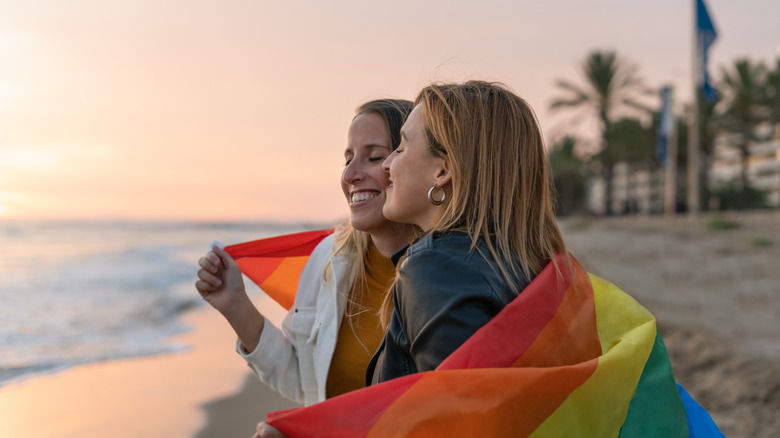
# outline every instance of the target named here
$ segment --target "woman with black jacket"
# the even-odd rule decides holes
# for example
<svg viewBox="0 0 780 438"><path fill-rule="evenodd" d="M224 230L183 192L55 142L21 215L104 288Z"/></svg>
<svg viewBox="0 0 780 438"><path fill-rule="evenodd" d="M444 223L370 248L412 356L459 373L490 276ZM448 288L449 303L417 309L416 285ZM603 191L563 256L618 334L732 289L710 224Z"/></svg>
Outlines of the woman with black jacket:
<svg viewBox="0 0 780 438"><path fill-rule="evenodd" d="M389 220L417 225L425 232L409 246L395 255L397 273L392 293L383 308L387 331L367 370L367 383L376 383L421 371L432 370L519 294L528 283L558 254L568 254L553 212L548 164L541 133L533 111L525 101L500 84L472 81L463 84L431 85L422 90L401 132L401 143L383 164L390 175L383 212Z"/></svg>

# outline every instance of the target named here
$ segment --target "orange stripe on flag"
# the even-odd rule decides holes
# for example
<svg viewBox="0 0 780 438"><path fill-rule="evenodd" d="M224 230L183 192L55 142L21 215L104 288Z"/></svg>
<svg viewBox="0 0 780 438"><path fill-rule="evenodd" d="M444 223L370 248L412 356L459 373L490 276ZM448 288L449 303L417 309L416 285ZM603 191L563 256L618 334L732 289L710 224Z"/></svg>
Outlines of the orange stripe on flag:
<svg viewBox="0 0 780 438"><path fill-rule="evenodd" d="M590 276L578 265L573 266L574 278L568 281L565 269L562 279L549 264L519 296L468 340L435 370L384 382L307 407L284 413L284 423L277 424L273 413L268 416L269 423L291 436L310 437L368 436L373 437L482 436L526 437L531 436L616 436L625 420L656 335L655 322L650 313L612 285ZM559 256L558 265L564 268L566 261ZM378 407L367 402L384 401Z"/></svg>
<svg viewBox="0 0 780 438"><path fill-rule="evenodd" d="M504 314L505 316L495 318L487 325L480 328L468 341L445 360L437 369L481 368L486 367L510 366L520 358L558 311L570 284L570 278L558 276L551 262L537 276L499 315ZM513 333L499 343L494 341L496 336L505 333ZM566 266L566 258L558 255L557 262L560 266Z"/></svg>
<svg viewBox="0 0 780 438"><path fill-rule="evenodd" d="M303 256L301 257L287 257L282 260L272 274L259 284L262 290L270 296L284 308L289 310L293 306L299 280L300 274L310 256Z"/></svg>
<svg viewBox="0 0 780 438"><path fill-rule="evenodd" d="M514 366L533 367L544 367L568 365L586 361L601 355L602 349L597 326L593 290L587 273L577 265L574 269L574 280L569 286L557 311L523 355L515 362Z"/></svg>
<svg viewBox="0 0 780 438"><path fill-rule="evenodd" d="M225 251L229 253L238 264L242 272L265 292L286 309L290 309L293 305L300 274L311 253L324 238L333 233L333 229L302 232L236 244L225 247Z"/></svg>
<svg viewBox="0 0 780 438"><path fill-rule="evenodd" d="M490 436L524 437L529 435L564 402L568 395L590 377L597 367L598 358L572 366L547 368L506 368L453 370L429 372L397 400L375 424L368 437Z"/></svg>
<svg viewBox="0 0 780 438"><path fill-rule="evenodd" d="M382 383L382 395L378 397L374 386L367 387L335 397L323 402L308 406L303 412L301 408L297 408L267 413L266 420L273 426L291 436L328 437L344 437L359 438L364 437L369 433L372 426L392 403L425 375L419 373L398 378ZM301 421L299 413L304 412L312 421ZM342 401L346 401L350 410L345 411ZM322 423L314 425L318 421Z"/></svg>
<svg viewBox="0 0 780 438"><path fill-rule="evenodd" d="M236 262L239 266L242 272L254 282L259 285L268 279L282 262L285 257L269 257L263 259L263 263L256 263L254 259L246 258L237 259Z"/></svg>

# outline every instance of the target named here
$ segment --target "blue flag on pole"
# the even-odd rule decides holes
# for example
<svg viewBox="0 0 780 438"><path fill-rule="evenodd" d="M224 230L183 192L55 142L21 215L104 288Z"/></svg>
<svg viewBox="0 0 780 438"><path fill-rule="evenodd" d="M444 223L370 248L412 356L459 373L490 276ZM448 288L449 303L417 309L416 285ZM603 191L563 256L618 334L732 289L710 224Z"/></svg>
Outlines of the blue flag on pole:
<svg viewBox="0 0 780 438"><path fill-rule="evenodd" d="M716 90L712 86L710 82L707 68L708 54L708 49L714 42L717 36L717 32L708 12L703 0L696 0L697 4L696 9L696 21L697 29L696 33L698 62L698 85L702 90L705 98L711 102L717 98Z"/></svg>
<svg viewBox="0 0 780 438"><path fill-rule="evenodd" d="M661 108L659 116L659 121L656 142L656 157L659 163L665 166L667 158L667 154L668 144L671 140L670 136L674 135L673 130L674 126L672 94L672 87L666 86L661 89ZM671 158L676 159L676 157Z"/></svg>

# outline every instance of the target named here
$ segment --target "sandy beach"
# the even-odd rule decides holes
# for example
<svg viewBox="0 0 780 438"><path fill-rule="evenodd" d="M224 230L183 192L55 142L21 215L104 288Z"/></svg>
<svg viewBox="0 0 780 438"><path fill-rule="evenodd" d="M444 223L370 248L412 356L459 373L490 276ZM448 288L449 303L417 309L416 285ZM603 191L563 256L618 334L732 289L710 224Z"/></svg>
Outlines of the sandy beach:
<svg viewBox="0 0 780 438"><path fill-rule="evenodd" d="M263 419L267 412L297 405L280 397L256 379L244 362L233 350L235 337L229 326L215 310L205 306L187 313L184 318L193 330L173 340L189 347L179 353L98 363L74 367L58 374L34 378L21 383L0 388L0 436L6 438L83 438L112 437L121 438L154 437L251 437L258 419ZM242 394L238 401L230 395Z"/></svg>
<svg viewBox="0 0 780 438"><path fill-rule="evenodd" d="M589 220L574 219L563 222L562 228L570 248L590 272L608 279L629 293L654 313L671 358L676 379L708 410L725 435L729 437L780 437L780 330L780 212L769 212L703 216L694 221L682 216L670 221L657 217L642 217ZM734 223L733 229L712 229L707 223Z"/></svg>
<svg viewBox="0 0 780 438"><path fill-rule="evenodd" d="M656 315L672 360L676 378L710 413L728 437L780 437L780 306L780 215L772 211L725 217L739 226L731 230L713 230L704 225L711 218L704 216L693 222L682 216L671 221L658 217L638 217L607 219L566 219L561 225L571 249L588 270L613 282L638 299ZM185 315L193 330L173 340L190 347L179 353L85 365L59 373L0 388L0 436L16 438L69 437L249 437L266 412L296 406L276 395L250 373L245 364L233 351L233 335L229 327L215 311L204 306Z"/></svg>

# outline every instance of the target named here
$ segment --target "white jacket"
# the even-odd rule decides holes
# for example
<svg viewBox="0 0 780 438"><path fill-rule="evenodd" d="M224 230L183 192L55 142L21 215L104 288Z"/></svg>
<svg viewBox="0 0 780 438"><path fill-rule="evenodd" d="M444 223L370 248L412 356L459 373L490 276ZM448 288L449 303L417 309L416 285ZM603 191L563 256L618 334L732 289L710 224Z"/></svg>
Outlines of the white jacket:
<svg viewBox="0 0 780 438"><path fill-rule="evenodd" d="M339 329L353 277L350 259L342 255L332 256L334 248L334 235L330 235L319 243L312 253L301 274L293 307L283 320L281 330L266 319L259 342L255 350L245 355L237 343L236 350L247 362L258 377L282 395L305 405L309 405L326 399L326 383ZM331 261L328 274L323 276L329 258Z"/></svg>

